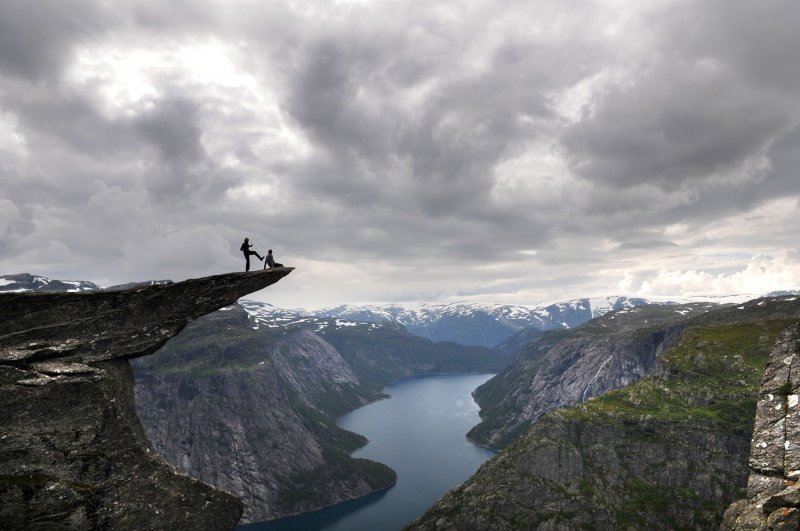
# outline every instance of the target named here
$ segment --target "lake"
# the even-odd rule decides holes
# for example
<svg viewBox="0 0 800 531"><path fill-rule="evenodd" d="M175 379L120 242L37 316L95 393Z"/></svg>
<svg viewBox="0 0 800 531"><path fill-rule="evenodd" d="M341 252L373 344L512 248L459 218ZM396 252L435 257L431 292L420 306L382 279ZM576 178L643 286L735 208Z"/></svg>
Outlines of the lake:
<svg viewBox="0 0 800 531"><path fill-rule="evenodd" d="M352 455L385 463L398 473L397 485L386 491L317 511L272 521L238 526L240 531L381 531L398 530L418 517L445 493L471 476L483 462L493 456L494 452L469 444L464 437L468 430L479 422L478 407L470 397L473 390L494 375L488 374L448 374L419 376L402 380L384 389L390 398L367 405L340 418L338 423L341 427L363 435L371 441Z"/></svg>

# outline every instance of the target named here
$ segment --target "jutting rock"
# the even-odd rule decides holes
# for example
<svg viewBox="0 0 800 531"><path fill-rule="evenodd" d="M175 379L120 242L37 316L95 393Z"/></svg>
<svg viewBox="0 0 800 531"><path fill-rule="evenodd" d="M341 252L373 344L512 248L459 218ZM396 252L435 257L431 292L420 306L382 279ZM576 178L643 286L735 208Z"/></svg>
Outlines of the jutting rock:
<svg viewBox="0 0 800 531"><path fill-rule="evenodd" d="M12 529L76 529L99 528L128 529L176 528L195 529L233 529L243 510L240 499L187 476L162 460L147 441L135 412L129 359L152 354L194 319L235 302L238 298L273 284L291 272L294 268L279 268L248 273L232 273L181 282L116 291L80 293L16 293L0 295L0 427L0 523Z"/></svg>

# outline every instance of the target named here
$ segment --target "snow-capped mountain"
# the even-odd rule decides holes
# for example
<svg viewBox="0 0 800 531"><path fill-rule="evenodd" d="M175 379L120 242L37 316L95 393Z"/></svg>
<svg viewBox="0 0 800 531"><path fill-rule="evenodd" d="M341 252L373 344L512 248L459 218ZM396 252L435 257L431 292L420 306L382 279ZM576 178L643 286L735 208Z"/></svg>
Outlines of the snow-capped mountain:
<svg viewBox="0 0 800 531"><path fill-rule="evenodd" d="M497 346L514 334L524 329L546 330L560 328L572 328L612 310L632 307L648 303L645 299L613 296L600 298L585 298L545 305L533 306L464 302L445 304L416 303L412 304L384 304L342 305L308 312L313 316L372 322L394 321L403 325L412 333L436 341L451 341L467 345Z"/></svg>
<svg viewBox="0 0 800 531"><path fill-rule="evenodd" d="M348 319L343 319L338 317L318 316L298 311L281 309L267 303L242 299L237 303L249 314L253 329L258 329L262 327L277 329L294 325L301 325L318 332L329 328L352 327L360 327L366 329L374 329L383 322L391 322L377 320L371 321ZM231 311L236 305L220 309L220 311Z"/></svg>
<svg viewBox="0 0 800 531"><path fill-rule="evenodd" d="M138 282L133 282L107 287L103 287L89 281L57 280L42 276L23 273L22 274L0 275L0 293L39 292L81 292L104 291L115 291L157 285L164 285L171 284L172 280L154 280Z"/></svg>
<svg viewBox="0 0 800 531"><path fill-rule="evenodd" d="M0 275L0 293L21 292L26 292L30 291L39 292L76 292L99 291L101 287L91 282L87 281L54 280L47 277L22 273L23 274Z"/></svg>

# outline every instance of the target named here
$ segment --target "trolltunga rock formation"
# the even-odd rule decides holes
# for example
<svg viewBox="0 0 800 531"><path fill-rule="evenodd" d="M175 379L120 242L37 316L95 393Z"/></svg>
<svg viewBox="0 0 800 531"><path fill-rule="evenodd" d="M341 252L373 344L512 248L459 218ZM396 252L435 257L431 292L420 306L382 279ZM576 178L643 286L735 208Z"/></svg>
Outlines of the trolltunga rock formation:
<svg viewBox="0 0 800 531"><path fill-rule="evenodd" d="M233 529L243 510L242 502L232 495L184 475L162 460L153 450L143 432L134 408L132 375L128 359L152 354L194 319L235 302L240 297L273 284L291 272L293 268L279 268L248 273L231 273L176 283L109 292L73 293L17 293L0 295L0 498L0 527L15 529L168 529Z"/></svg>

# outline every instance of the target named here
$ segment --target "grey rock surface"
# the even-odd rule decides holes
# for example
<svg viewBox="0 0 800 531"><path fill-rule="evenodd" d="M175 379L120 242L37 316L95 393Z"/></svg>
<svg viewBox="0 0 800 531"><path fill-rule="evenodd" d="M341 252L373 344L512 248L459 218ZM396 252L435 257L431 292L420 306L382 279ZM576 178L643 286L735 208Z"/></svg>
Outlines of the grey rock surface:
<svg viewBox="0 0 800 531"><path fill-rule="evenodd" d="M494 529L710 529L719 527L726 508L748 490L747 466L756 409L756 398L766 362L783 329L798 318L796 305L783 312L780 319L762 320L761 315L738 311L735 322L721 323L716 317L688 327L658 359L649 375L622 389L614 390L579 405L550 412L478 470L470 479L444 496L408 529L453 530ZM771 505L779 505L796 496L779 477L781 485L770 485ZM766 517L788 523L796 513L794 507L782 507ZM772 471L777 465L759 458L760 466ZM791 322L783 318L784 313L796 314ZM770 310L756 305L758 312ZM772 481L776 476L762 476Z"/></svg>
<svg viewBox="0 0 800 531"><path fill-rule="evenodd" d="M310 330L298 327L286 330L252 327L246 312L238 304L198 320L157 354L135 363L137 411L150 441L165 459L196 478L236 494L246 503L242 523L266 520L312 510L362 496L393 485L396 475L386 465L350 458L348 454L367 440L337 427L334 415L363 404L376 396L364 390L348 364L333 347Z"/></svg>
<svg viewBox="0 0 800 531"><path fill-rule="evenodd" d="M800 354L800 325L796 324L786 329L781 335L771 354L769 362L765 370L758 401L756 418L751 447L747 499L733 503L726 512L721 529L734 530L800 529L800 485L796 484L800 476Z"/></svg>
<svg viewBox="0 0 800 531"><path fill-rule="evenodd" d="M3 319L0 323L0 498L0 522L9 529L229 529L234 527L243 509L240 499L185 475L159 458L145 437L134 409L133 380L128 359L153 353L193 319L231 303L242 296L272 284L292 271L292 267L269 271L220 275L173 284L113 292L67 293L22 293L0 294Z"/></svg>
<svg viewBox="0 0 800 531"><path fill-rule="evenodd" d="M631 384L649 373L654 366L658 356L672 344L684 328L680 321L685 320L685 314L703 312L707 305L695 304L678 306L641 306L606 315L564 337L566 332L546 332L529 345L516 362L474 392L474 396L481 409L481 423L470 431L467 437L475 443L495 449L502 449L545 414L557 408L576 405L611 390Z"/></svg>

